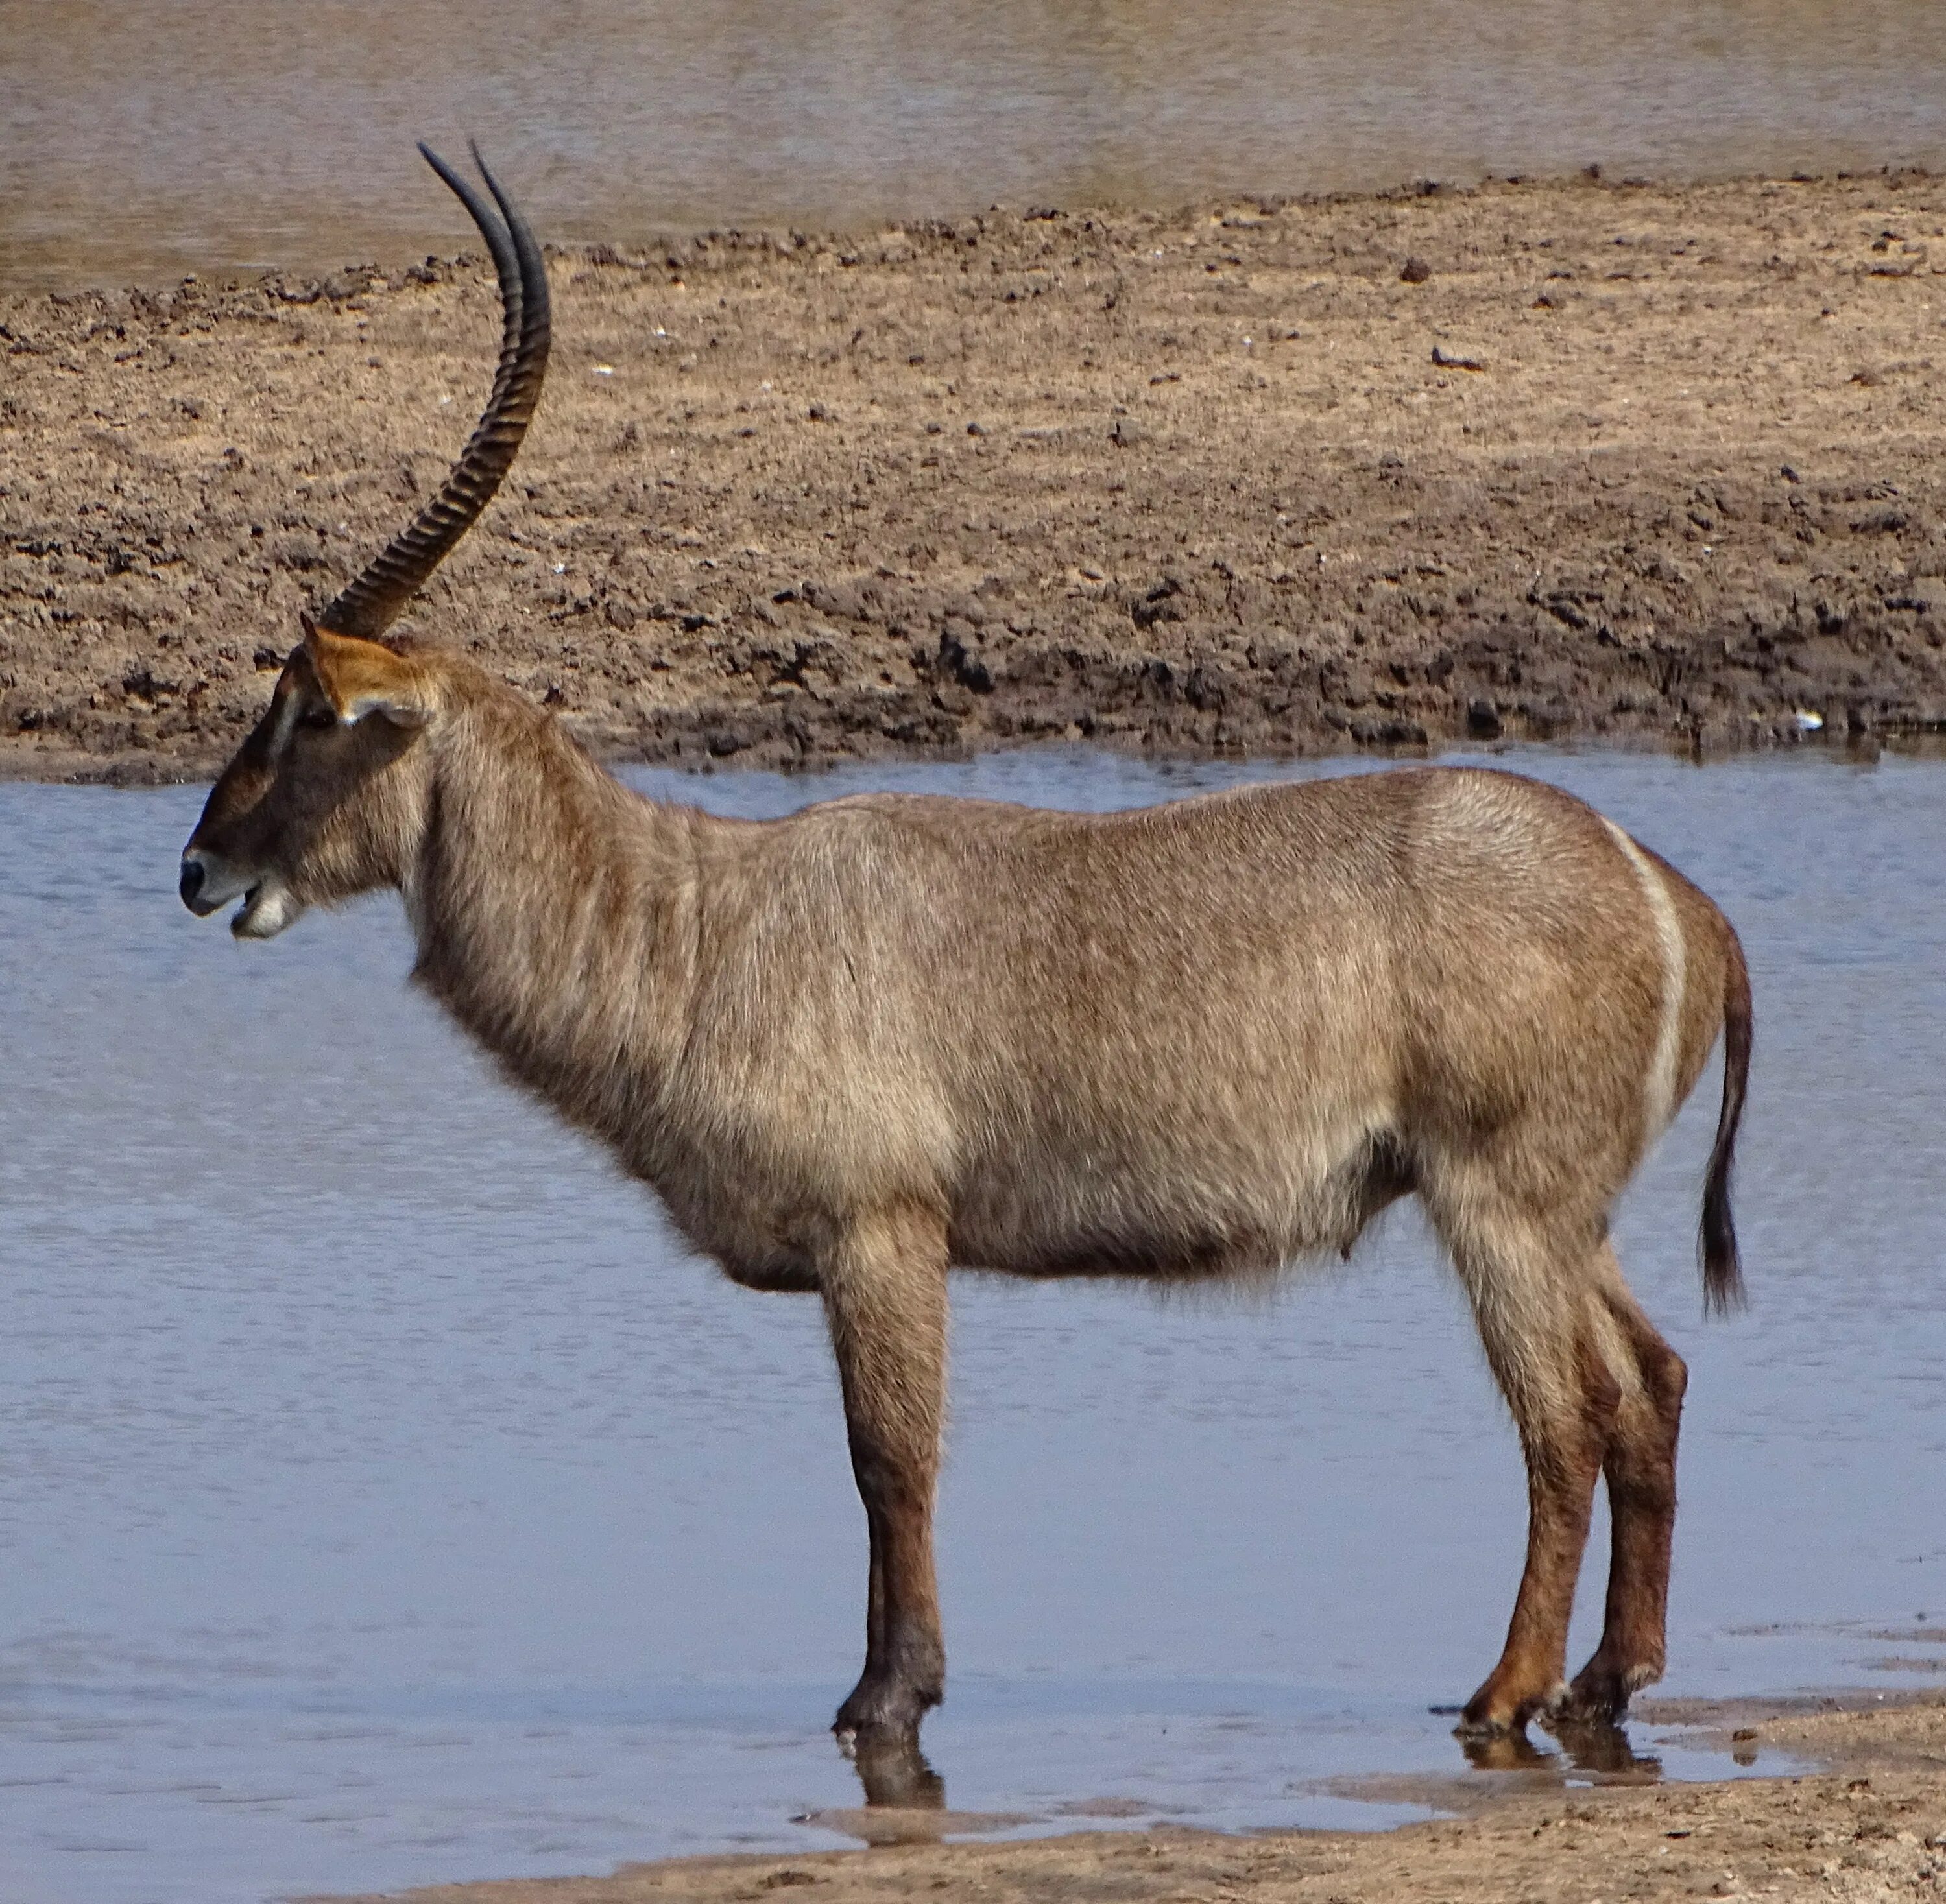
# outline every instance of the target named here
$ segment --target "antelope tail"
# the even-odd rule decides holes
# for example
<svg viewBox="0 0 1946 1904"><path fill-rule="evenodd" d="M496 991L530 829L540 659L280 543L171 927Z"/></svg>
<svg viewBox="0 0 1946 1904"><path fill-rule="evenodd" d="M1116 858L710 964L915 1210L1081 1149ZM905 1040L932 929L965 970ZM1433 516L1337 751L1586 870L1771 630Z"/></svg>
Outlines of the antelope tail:
<svg viewBox="0 0 1946 1904"><path fill-rule="evenodd" d="M1707 1310L1721 1314L1744 1302L1745 1293L1731 1201L1731 1180L1737 1137L1745 1101L1753 1035L1753 1007L1747 967L1734 933L1729 938L1723 1008L1723 1081L1719 1119L1706 1174L1698 1241Z"/></svg>

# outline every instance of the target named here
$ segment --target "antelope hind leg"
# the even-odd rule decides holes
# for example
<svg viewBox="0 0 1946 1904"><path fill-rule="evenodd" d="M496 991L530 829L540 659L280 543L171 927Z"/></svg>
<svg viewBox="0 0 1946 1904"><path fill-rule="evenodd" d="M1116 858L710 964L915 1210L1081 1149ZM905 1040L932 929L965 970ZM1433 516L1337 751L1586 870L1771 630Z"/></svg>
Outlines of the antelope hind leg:
<svg viewBox="0 0 1946 1904"><path fill-rule="evenodd" d="M1603 1467L1612 1517L1611 1558L1603 1631L1596 1649L1573 1683L1564 1717L1581 1720L1615 1720L1625 1711L1631 1693L1660 1677L1665 1662L1666 1602L1676 1497L1674 1470L1687 1368L1644 1314L1625 1285L1611 1251L1605 1245L1594 1317L1604 1357L1619 1381L1621 1398Z"/></svg>
<svg viewBox="0 0 1946 1904"><path fill-rule="evenodd" d="M1515 1419L1527 1470L1531 1514L1525 1566L1501 1659L1463 1710L1462 1733L1488 1733L1515 1729L1566 1702L1565 1647L1574 1595L1588 1532L1594 1491L1620 1403L1619 1386L1600 1355L1591 1323L1586 1235L1574 1239L1478 1194L1447 1202L1429 1196L1429 1208L1447 1239L1471 1301L1490 1366Z"/></svg>
<svg viewBox="0 0 1946 1904"><path fill-rule="evenodd" d="M820 1283L841 1381L854 1476L866 1512L870 1543L866 1656L862 1676L837 1713L832 1730L862 1747L916 1738L922 1714L943 1699L944 1668L933 1558L931 1523L944 1415L947 1258L944 1224L931 1214L904 1210L853 1220L838 1233L820 1264Z"/></svg>

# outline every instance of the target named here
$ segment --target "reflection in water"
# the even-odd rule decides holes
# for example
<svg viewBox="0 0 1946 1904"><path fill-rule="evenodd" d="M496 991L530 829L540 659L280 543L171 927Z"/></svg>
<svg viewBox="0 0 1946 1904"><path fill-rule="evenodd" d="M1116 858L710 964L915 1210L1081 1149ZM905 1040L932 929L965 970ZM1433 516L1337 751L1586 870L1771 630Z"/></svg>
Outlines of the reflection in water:
<svg viewBox="0 0 1946 1904"><path fill-rule="evenodd" d="M1668 1772L1676 1776L1696 1776L1688 1750L1674 1744L1651 1752L1639 1751L1628 1729L1607 1722L1543 1723L1552 1743L1524 1731L1487 1736L1461 1734L1458 1740L1467 1768L1466 1773L1381 1773L1323 1779L1313 1788L1335 1797L1386 1804L1410 1804L1454 1815L1476 1814L1511 1794L1544 1793L1566 1788L1654 1784ZM1718 1757L1707 1776L1721 1778L1725 1770ZM1754 1764L1754 1759L1733 1751L1733 1762L1740 1766Z"/></svg>
<svg viewBox="0 0 1946 1904"><path fill-rule="evenodd" d="M874 1844L922 1842L997 1830L1036 1821L1028 1814L953 1812L948 1809L945 1783L913 1738L857 1743L842 1748L853 1761L866 1800L862 1811L824 1808L801 1819ZM1638 1751L1626 1727L1606 1720L1543 1720L1536 1721L1553 1740L1552 1747L1537 1742L1526 1728L1484 1735L1463 1728L1453 1735L1467 1764L1475 1773L1535 1774L1548 1787L1573 1782L1607 1784L1655 1784L1663 1774L1661 1754ZM1064 1807L1070 1816L1141 1817L1147 1808L1117 1807L1111 1800ZM1335 1780L1333 1788L1342 1793L1382 1799L1396 1782L1374 1779ZM1741 1767L1756 1764L1756 1750L1745 1744L1731 1747L1732 1761ZM1413 1788L1422 1797L1438 1788L1435 1782L1415 1782Z"/></svg>
<svg viewBox="0 0 1946 1904"><path fill-rule="evenodd" d="M1766 0L1764 5L1591 0L1153 0L1049 7L1043 0L829 0L787 8L739 0L591 0L542 8L508 0L310 0L301 8L228 0L66 0L9 35L0 83L0 270L16 282L153 281L182 270L328 265L470 242L417 174L414 137L450 148L477 134L550 237L628 242L655 232L764 222L829 226L975 211L989 204L1177 203L1197 194L1387 188L1414 178L1568 172L1587 163L1663 177L1946 163L1946 46L1932 0Z"/></svg>
<svg viewBox="0 0 1946 1904"><path fill-rule="evenodd" d="M1600 1782L1654 1783L1661 1776L1662 1760L1657 1754L1638 1753L1625 1728L1608 1721L1549 1722L1539 1721L1556 1742L1558 1750L1550 1750L1535 1742L1526 1730L1483 1736L1466 1733L1457 1735L1468 1764L1475 1770L1488 1772L1538 1772L1558 1776L1569 1771L1596 1776Z"/></svg>
<svg viewBox="0 0 1946 1904"><path fill-rule="evenodd" d="M944 1783L926 1759L916 1735L857 1739L848 1754L852 1757L869 1807L943 1810L946 1804Z"/></svg>
<svg viewBox="0 0 1946 1904"><path fill-rule="evenodd" d="M1586 1721L1548 1725L1546 1728L1557 1740L1570 1765L1577 1770L1600 1775L1605 1781L1620 1782L1654 1782L1661 1776L1662 1762L1659 1754L1637 1753L1625 1728L1611 1722Z"/></svg>
<svg viewBox="0 0 1946 1904"><path fill-rule="evenodd" d="M817 1306L745 1293L672 1247L645 1198L483 1069L403 978L410 959L395 901L354 908L253 951L193 921L174 899L175 858L199 792L0 785L9 875L0 885L0 1183L9 1306L0 1359L0 1864L13 1896L114 1904L399 1889L465 1875L535 1877L666 1854L849 1843L861 1830L1074 1829L1176 1819L1214 1828L1388 1823L1484 1788L1427 1702L1465 1694L1499 1637L1527 1505L1515 1449L1455 1285L1407 1210L1354 1258L1256 1300L1152 1302L1126 1290L963 1279L954 1288L954 1424L941 1514L941 1581L956 1677L926 1738L946 1790L917 1764L851 1767L825 1727L856 1671L864 1534ZM1753 1307L1705 1326L1692 1256L1697 1179L1713 1114L1707 1082L1617 1216L1617 1242L1642 1299L1690 1362L1667 1691L1699 1698L1859 1682L1872 1661L1946 1656L1946 1546L1932 1516L1946 1443L1935 1185L1946 1181L1944 770L1936 763L1753 759L1697 769L1657 757L1531 752L1503 758L1588 797L1697 878L1743 930L1756 975L1759 1030L1739 1192ZM641 785L746 815L886 784L1099 807L1314 767L1169 767L1064 750L797 779L640 773ZM1613 1739L1545 1741L1542 1764L1499 1779L1645 1776ZM1675 1778L1723 1773L1727 1752L1637 1723L1634 1748ZM1589 1591L1574 1644L1592 1645L1601 1595Z"/></svg>

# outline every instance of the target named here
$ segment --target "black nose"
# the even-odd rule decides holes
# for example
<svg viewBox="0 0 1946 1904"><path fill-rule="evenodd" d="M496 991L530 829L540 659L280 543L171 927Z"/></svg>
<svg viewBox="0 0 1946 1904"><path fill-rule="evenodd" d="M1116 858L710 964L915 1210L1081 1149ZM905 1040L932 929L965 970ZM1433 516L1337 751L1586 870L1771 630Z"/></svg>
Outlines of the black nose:
<svg viewBox="0 0 1946 1904"><path fill-rule="evenodd" d="M180 895L184 905L193 910L205 882L205 872L203 864L199 861L186 859L182 863L179 882Z"/></svg>

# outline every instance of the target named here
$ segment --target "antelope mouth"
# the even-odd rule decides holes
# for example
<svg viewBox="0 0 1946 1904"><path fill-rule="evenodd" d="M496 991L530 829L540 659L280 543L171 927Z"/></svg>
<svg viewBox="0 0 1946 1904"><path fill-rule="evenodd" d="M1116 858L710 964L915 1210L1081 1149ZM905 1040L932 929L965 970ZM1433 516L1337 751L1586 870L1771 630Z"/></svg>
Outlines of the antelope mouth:
<svg viewBox="0 0 1946 1904"><path fill-rule="evenodd" d="M212 859L193 850L184 859L180 891L184 904L199 918L207 918L234 902L237 905L230 921L232 933L239 939L261 940L273 937L287 927L305 908L277 875L267 872L248 881L226 868L220 859Z"/></svg>
<svg viewBox="0 0 1946 1904"><path fill-rule="evenodd" d="M239 940L265 940L276 937L289 927L304 909L282 882L267 876L248 888L230 924L233 936Z"/></svg>

